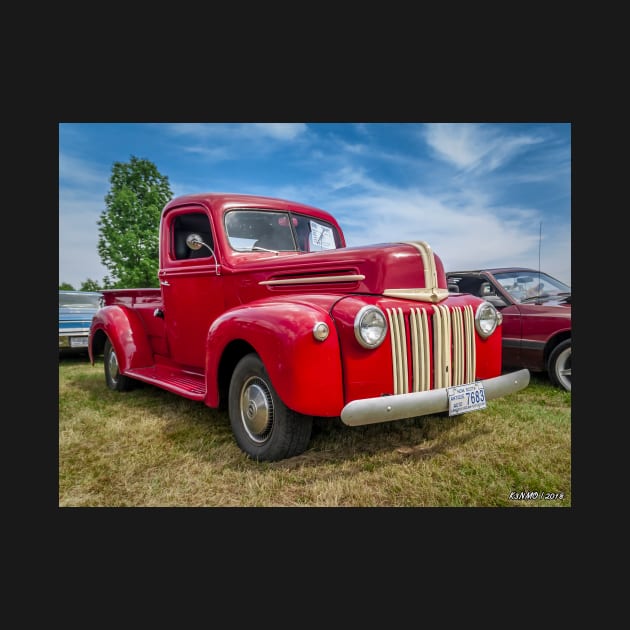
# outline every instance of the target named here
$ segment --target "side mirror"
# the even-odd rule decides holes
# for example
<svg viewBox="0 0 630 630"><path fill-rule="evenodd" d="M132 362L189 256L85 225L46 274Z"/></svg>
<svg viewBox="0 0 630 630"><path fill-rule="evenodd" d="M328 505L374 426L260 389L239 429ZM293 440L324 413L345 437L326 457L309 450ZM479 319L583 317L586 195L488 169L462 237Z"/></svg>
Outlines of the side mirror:
<svg viewBox="0 0 630 630"><path fill-rule="evenodd" d="M186 244L191 250L196 251L200 249L204 245L214 254L208 245L204 243L200 235L194 233L190 233L186 238Z"/></svg>
<svg viewBox="0 0 630 630"><path fill-rule="evenodd" d="M480 296L485 298L488 296L495 295L493 288L489 282L483 282L480 287Z"/></svg>
<svg viewBox="0 0 630 630"><path fill-rule="evenodd" d="M500 296L496 295L487 295L489 296L484 296L484 299L489 302L494 306L497 308L502 308L506 306L507 304L504 299Z"/></svg>
<svg viewBox="0 0 630 630"><path fill-rule="evenodd" d="M211 253L214 258L215 262L215 269L216 275L220 275L219 271L218 262L216 255L213 249L207 244L203 240L200 235L195 233L190 233L186 238L186 244L191 250L195 251L199 250L203 246L207 248Z"/></svg>

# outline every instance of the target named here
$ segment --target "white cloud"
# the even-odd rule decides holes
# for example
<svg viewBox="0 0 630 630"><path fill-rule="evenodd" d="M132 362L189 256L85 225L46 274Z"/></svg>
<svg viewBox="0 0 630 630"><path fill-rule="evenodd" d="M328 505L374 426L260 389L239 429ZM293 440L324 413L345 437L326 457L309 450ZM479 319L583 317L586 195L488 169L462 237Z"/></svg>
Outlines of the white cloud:
<svg viewBox="0 0 630 630"><path fill-rule="evenodd" d="M182 139L186 144L178 147L178 151L197 155L206 162L217 163L242 159L244 155L250 158L259 157L284 148L291 143L301 141L301 137L307 133L308 127L302 123L178 123L164 125L164 130Z"/></svg>
<svg viewBox="0 0 630 630"><path fill-rule="evenodd" d="M278 140L292 140L307 131L307 126L303 123L254 123L254 127L263 135Z"/></svg>
<svg viewBox="0 0 630 630"><path fill-rule="evenodd" d="M195 138L199 140L213 139L231 141L242 139L272 139L280 141L291 141L308 131L308 126L303 123L177 123L166 125L166 129L173 134Z"/></svg>
<svg viewBox="0 0 630 630"><path fill-rule="evenodd" d="M348 246L415 240L426 240L441 259L446 270L508 266L538 267L539 230L541 215L536 209L492 206L482 197L447 197L429 196L413 190L391 189L373 183L370 194L361 193L336 200L328 209L336 216L344 230ZM541 262L542 270L570 284L570 229L551 227L543 233Z"/></svg>
<svg viewBox="0 0 630 630"><path fill-rule="evenodd" d="M344 166L337 171L324 174L324 178L325 185L333 191L336 191L354 186L358 186L364 189L372 189L375 185L370 179L365 176L363 169L349 166Z"/></svg>
<svg viewBox="0 0 630 630"><path fill-rule="evenodd" d="M182 151L189 153L197 154L204 158L205 160L218 162L233 158L236 154L231 154L229 149L224 146L215 147L195 146L182 147Z"/></svg>
<svg viewBox="0 0 630 630"><path fill-rule="evenodd" d="M98 234L97 221L105 207L104 199L109 185L109 173L91 164L64 153L59 154L59 282L68 282L76 289L89 278L100 282L108 272L101 264L97 250Z"/></svg>
<svg viewBox="0 0 630 630"><path fill-rule="evenodd" d="M65 153L59 152L59 175L60 185L79 186L83 188L91 186L108 185L109 174L101 169Z"/></svg>
<svg viewBox="0 0 630 630"><path fill-rule="evenodd" d="M527 146L541 142L542 138L529 135L509 135L501 132L499 127L474 124L454 123L433 123L426 125L425 137L428 144L435 151L437 156L463 170L472 170L484 172L494 171L506 163Z"/></svg>
<svg viewBox="0 0 630 630"><path fill-rule="evenodd" d="M60 205L59 226L59 282L68 282L76 289L89 278L100 282L104 276L108 274L108 270L102 266L97 250L98 236L98 227L96 222L105 206L104 202L100 203L97 198L83 193L75 195L67 191L63 195L63 201Z"/></svg>

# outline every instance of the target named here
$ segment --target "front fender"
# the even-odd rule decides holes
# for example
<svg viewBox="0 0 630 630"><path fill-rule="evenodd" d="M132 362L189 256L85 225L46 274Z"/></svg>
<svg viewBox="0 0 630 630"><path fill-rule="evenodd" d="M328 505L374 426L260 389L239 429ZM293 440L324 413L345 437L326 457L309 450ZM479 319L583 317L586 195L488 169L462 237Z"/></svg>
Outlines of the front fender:
<svg viewBox="0 0 630 630"><path fill-rule="evenodd" d="M103 334L110 339L117 356L120 371L124 374L128 369L149 366L153 364L153 357L147 335L140 316L132 309L118 305L110 305L99 309L93 318L91 326L88 347L90 359L93 365L97 348L104 344Z"/></svg>
<svg viewBox="0 0 630 630"><path fill-rule="evenodd" d="M232 341L243 340L254 348L263 362L276 391L284 403L292 410L307 415L330 417L339 416L344 403L339 343L334 322L323 308L303 303L289 303L283 301L247 305L230 310L217 319L210 328L207 343L210 350L207 354L206 369L208 384L213 383L214 387L206 387L209 394L205 404L216 406L218 402L217 388L219 364L224 350ZM313 328L317 322L325 322L331 332L325 341L317 341L313 335Z"/></svg>

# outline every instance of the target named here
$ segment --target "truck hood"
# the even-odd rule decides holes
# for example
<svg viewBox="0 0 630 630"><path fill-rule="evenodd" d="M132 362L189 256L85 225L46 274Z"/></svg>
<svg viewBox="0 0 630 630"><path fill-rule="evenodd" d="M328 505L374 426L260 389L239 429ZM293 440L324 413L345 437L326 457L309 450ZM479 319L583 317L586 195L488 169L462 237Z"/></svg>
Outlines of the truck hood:
<svg viewBox="0 0 630 630"><path fill-rule="evenodd" d="M272 293L310 292L320 290L353 293L362 293L437 303L448 297L446 278L442 262L427 243L422 241L396 242L300 254L283 254L260 257L250 262L240 261L236 273L246 272L252 275L252 280Z"/></svg>

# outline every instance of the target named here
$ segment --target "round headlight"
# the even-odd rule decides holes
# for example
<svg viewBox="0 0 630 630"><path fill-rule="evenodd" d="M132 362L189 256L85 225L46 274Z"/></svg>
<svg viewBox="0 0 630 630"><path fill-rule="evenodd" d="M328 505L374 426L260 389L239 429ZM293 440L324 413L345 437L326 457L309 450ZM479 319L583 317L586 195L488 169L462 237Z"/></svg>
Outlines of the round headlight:
<svg viewBox="0 0 630 630"><path fill-rule="evenodd" d="M476 309L475 320L475 326L481 337L485 339L491 335L502 322L502 314L489 302L485 301Z"/></svg>
<svg viewBox="0 0 630 630"><path fill-rule="evenodd" d="M387 322L384 313L378 308L374 306L368 305L360 309L355 318L354 323L354 330L357 341L364 347L369 349L373 349L379 346L384 340L387 330Z"/></svg>

